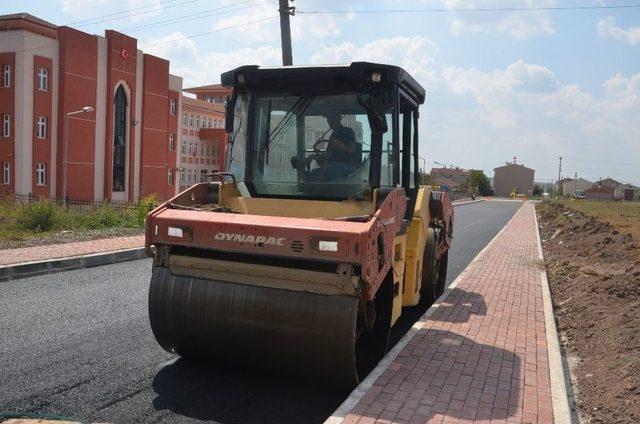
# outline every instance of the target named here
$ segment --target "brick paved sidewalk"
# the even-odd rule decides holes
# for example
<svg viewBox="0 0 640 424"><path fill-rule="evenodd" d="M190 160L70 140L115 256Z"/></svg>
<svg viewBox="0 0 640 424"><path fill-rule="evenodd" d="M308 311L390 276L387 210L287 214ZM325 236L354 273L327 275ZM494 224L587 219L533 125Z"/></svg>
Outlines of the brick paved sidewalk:
<svg viewBox="0 0 640 424"><path fill-rule="evenodd" d="M40 261L59 258L77 256L135 248L140 248L144 246L144 235L130 236L79 242L75 242L20 248L0 250L0 266L13 265L26 262Z"/></svg>
<svg viewBox="0 0 640 424"><path fill-rule="evenodd" d="M456 286L440 304L424 317L419 329L346 416L344 423L405 422L420 423L553 423L553 416L542 287L538 257L537 231L533 204L526 202L495 240L458 280Z"/></svg>

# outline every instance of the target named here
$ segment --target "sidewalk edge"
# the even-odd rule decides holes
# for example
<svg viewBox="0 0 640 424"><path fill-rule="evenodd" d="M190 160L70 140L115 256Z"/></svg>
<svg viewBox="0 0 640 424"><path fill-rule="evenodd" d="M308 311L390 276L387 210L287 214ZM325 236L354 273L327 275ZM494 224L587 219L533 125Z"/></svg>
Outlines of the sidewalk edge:
<svg viewBox="0 0 640 424"><path fill-rule="evenodd" d="M109 251L73 256L36 261L0 266L0 282L29 277L50 273L86 268L146 258L144 247L133 248Z"/></svg>
<svg viewBox="0 0 640 424"><path fill-rule="evenodd" d="M388 367L408 343L416 334L421 327L423 322L427 320L448 296L461 280L472 266L481 259L487 251L504 231L521 209L522 205L504 226L474 258L447 288L437 301L420 317L393 348L352 392L323 424L338 424L342 422L349 413L356 405L373 385L377 379Z"/></svg>
<svg viewBox="0 0 640 424"><path fill-rule="evenodd" d="M568 424L572 422L572 416L569 405L569 398L565 376L566 371L563 364L558 335L554 316L549 283L545 266L540 272L543 301L544 314L550 377L550 381L554 423L566 423ZM536 228L536 232L538 248L538 259L545 263L536 211L534 210L534 220Z"/></svg>

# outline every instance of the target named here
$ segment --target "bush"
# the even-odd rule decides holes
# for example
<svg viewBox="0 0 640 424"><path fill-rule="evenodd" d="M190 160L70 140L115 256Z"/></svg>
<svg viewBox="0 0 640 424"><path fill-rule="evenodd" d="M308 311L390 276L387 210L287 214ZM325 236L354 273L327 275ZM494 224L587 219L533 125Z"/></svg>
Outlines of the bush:
<svg viewBox="0 0 640 424"><path fill-rule="evenodd" d="M74 228L83 229L89 229L93 230L116 227L121 223L121 219L117 211L107 203L103 203L100 207L94 208L89 211L76 211L72 212L72 217L71 221Z"/></svg>
<svg viewBox="0 0 640 424"><path fill-rule="evenodd" d="M40 200L34 202L26 203L19 208L19 212L17 216L17 223L20 228L39 232L53 230L59 226L64 217L64 212L53 202L46 200Z"/></svg>
<svg viewBox="0 0 640 424"><path fill-rule="evenodd" d="M139 199L139 200L136 206L136 217L138 226L142 228L144 226L147 213L159 204L161 200L160 196L156 194L152 194Z"/></svg>

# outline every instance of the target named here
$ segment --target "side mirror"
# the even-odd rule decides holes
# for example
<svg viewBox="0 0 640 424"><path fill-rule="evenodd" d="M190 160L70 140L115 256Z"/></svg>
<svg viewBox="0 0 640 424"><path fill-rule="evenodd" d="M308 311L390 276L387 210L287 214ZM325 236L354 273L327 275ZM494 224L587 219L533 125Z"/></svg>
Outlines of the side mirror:
<svg viewBox="0 0 640 424"><path fill-rule="evenodd" d="M235 100L235 96L234 95L230 96L225 96L225 133L232 133L234 128L234 116Z"/></svg>

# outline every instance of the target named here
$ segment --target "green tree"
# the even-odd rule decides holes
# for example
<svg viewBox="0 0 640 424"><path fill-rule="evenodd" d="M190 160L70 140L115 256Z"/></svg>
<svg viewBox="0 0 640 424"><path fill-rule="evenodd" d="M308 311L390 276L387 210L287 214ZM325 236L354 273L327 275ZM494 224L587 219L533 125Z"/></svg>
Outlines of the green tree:
<svg viewBox="0 0 640 424"><path fill-rule="evenodd" d="M489 180L486 176L483 171L479 170L470 170L467 185L471 189L476 189L480 195L486 196L491 194L491 186Z"/></svg>

